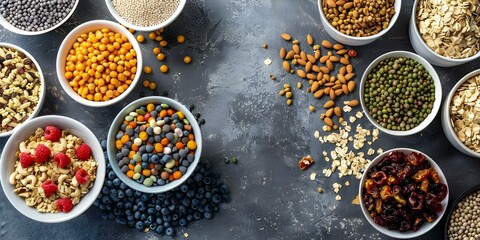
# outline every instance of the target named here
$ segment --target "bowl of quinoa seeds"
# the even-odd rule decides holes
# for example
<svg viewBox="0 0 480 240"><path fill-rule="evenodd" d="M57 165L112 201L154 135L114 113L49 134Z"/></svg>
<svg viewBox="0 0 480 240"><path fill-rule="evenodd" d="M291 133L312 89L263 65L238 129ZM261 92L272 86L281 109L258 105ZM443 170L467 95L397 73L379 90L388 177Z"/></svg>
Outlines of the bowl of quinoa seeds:
<svg viewBox="0 0 480 240"><path fill-rule="evenodd" d="M476 186L468 190L462 194L457 199L452 206L446 222L445 233L445 239L448 240L480 239L480 220L479 222L480 214L480 186Z"/></svg>
<svg viewBox="0 0 480 240"><path fill-rule="evenodd" d="M42 72L37 66L36 61L22 49L11 44L1 43L0 46L0 122L1 124L0 137L6 136L10 135L15 128L28 119L37 115L43 102L44 92L44 88Z"/></svg>
<svg viewBox="0 0 480 240"><path fill-rule="evenodd" d="M8 0L0 0L0 12L1 16L0 20L0 24L11 31L19 34L28 35L33 35L45 33L58 27L66 21L73 13L79 1L77 0L59 0L55 1L51 0L27 1Z"/></svg>
<svg viewBox="0 0 480 240"><path fill-rule="evenodd" d="M181 12L187 0L106 0L106 4L113 17L122 24L129 28L141 31L154 31L164 27L171 23Z"/></svg>

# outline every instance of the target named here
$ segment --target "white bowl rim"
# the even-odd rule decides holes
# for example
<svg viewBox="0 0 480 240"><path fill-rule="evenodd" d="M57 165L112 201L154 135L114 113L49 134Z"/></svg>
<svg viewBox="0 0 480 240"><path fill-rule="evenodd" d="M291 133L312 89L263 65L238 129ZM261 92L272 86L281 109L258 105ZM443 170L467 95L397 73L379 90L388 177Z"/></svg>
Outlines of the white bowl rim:
<svg viewBox="0 0 480 240"><path fill-rule="evenodd" d="M66 22L73 14L78 6L79 0L75 0L74 6L73 6L71 10L62 21L61 21L55 25L47 29L40 31L27 31L16 27L10 23L0 14L0 25L12 32L23 35L29 35L27 36L38 35L43 34L51 31L56 29Z"/></svg>
<svg viewBox="0 0 480 240"><path fill-rule="evenodd" d="M396 136L406 136L418 133L427 127L434 119L439 111L442 100L442 91L440 78L431 64L418 54L407 51L392 51L383 54L378 57L370 63L364 72L363 76L362 76L359 90L360 102L363 110L365 114L368 119L375 127L388 134ZM435 89L435 99L431 113L419 124L415 127L409 130L405 131L390 130L383 127L374 120L371 115L369 111L365 105L364 96L364 88L366 79L368 75L374 67L378 65L379 62L390 57L405 57L410 58L416 61L421 64L424 68L430 75L434 83ZM432 71L428 70L431 69Z"/></svg>
<svg viewBox="0 0 480 240"><path fill-rule="evenodd" d="M43 105L46 93L45 94L46 87L45 86L46 82L44 77L43 72L39 64L36 60L29 52L17 45L9 43L4 42L0 42L0 47L5 47L13 49L24 54L30 59L32 60L36 67L39 74L39 77L41 85L39 90L40 92L39 100L37 104L37 105L32 113L27 119L12 130L7 132L1 133L0 132L0 137L7 137L11 135L18 128L25 123L31 120L37 116L41 110L41 109Z"/></svg>
<svg viewBox="0 0 480 240"><path fill-rule="evenodd" d="M88 139L82 138L85 143L91 139L91 142L96 144L88 144L91 148L96 162L98 163L97 168L97 173L94 185L90 188L88 193L82 199L69 213L40 213L34 208L27 206L21 207L13 204L13 201L21 200L19 201L24 202L24 200L12 191L7 191L15 188L8 182L9 174L6 176L3 175L3 169L0 173L0 182L3 190L7 198L14 208L25 216L35 221L47 223L57 223L70 220L80 215L88 209L94 202L101 191L105 177L106 167L103 150L99 142L93 132L88 129L85 125L74 119L68 117L57 115L47 115L34 118L29 125L26 124L21 126L19 131L16 131L7 142L5 146L25 140L20 137L21 132L30 128L35 129L40 126L34 126L36 123L44 121L53 121L68 125L75 125L76 131L85 134ZM7 156L3 152L0 161L3 164L6 160ZM42 124L41 126L45 126L49 124ZM72 131L70 128L66 130ZM88 196L88 199L84 199ZM14 150L16 153L17 149Z"/></svg>
<svg viewBox="0 0 480 240"><path fill-rule="evenodd" d="M113 5L112 0L105 0L106 5L109 11L116 21L129 28L132 29L139 31L155 31L159 29L167 26L173 22L181 13L183 11L184 7L186 4L187 0L178 0L180 1L179 5L176 10L172 13L172 15L163 22L160 23L156 25L150 26L138 26L128 22L124 18L119 15L116 9Z"/></svg>
<svg viewBox="0 0 480 240"><path fill-rule="evenodd" d="M451 104L453 96L461 85L473 77L479 76L480 74L480 69L476 69L462 77L454 86L450 91L449 95L448 93L446 100L445 98L444 108L446 108L446 112L444 113L448 119L448 124L445 124L448 129L453 137L454 141L456 142L458 146L460 146L465 150L470 153L471 156L474 156L478 158L480 157L480 153L476 152L469 148L462 142L459 139L451 123L450 111L449 111Z"/></svg>
<svg viewBox="0 0 480 240"><path fill-rule="evenodd" d="M201 130L193 115L182 103L170 98L158 96L150 96L135 100L123 108L117 115L110 126L110 127L107 137L107 149L108 159L113 170L119 179L133 189L146 193L160 193L169 191L179 186L187 180L195 170L200 159L202 148L202 139ZM158 104L165 103L169 105L170 107L183 112L186 118L190 123L194 132L195 137L195 141L197 144L197 148L195 152L195 159L189 166L186 173L179 179L162 186L155 186L147 187L127 177L120 169L116 160L116 151L112 150L117 148L115 146L116 135L121 124L119 120L125 117L124 113L131 109L146 105L149 103Z"/></svg>
<svg viewBox="0 0 480 240"><path fill-rule="evenodd" d="M56 67L57 76L60 83L65 92L74 100L83 105L91 107L105 107L119 102L132 92L140 78L143 64L143 59L140 45L138 43L133 35L125 28L119 24L108 20L92 20L82 24L73 29L63 40L57 54ZM137 54L137 71L135 77L132 82L126 90L118 96L107 101L91 101L83 98L77 93L73 89L68 83L68 81L64 76L65 59L68 54L67 49L69 50L72 47L68 45L75 37L92 30L83 30L86 29L96 29L105 28L105 27L110 29L111 31L120 33L126 36Z"/></svg>
<svg viewBox="0 0 480 240"><path fill-rule="evenodd" d="M450 189L448 185L447 180L442 170L436 162L429 156L423 152L415 149L407 148L394 148L383 152L383 153L376 156L369 164L363 173L360 182L358 190L360 205L362 212L367 220L375 229L384 234L391 237L401 239L409 239L417 237L422 235L426 233L435 227L441 220L447 209L449 198L449 193ZM419 230L415 231L404 232L400 232L395 230L390 230L377 224L373 222L373 219L369 215L369 213L364 204L362 196L362 192L363 186L366 180L366 175L368 171L382 159L393 151L399 151L405 153L415 152L423 154L430 163L431 167L436 170L440 178L447 187L447 193L446 197L442 201L442 210L435 221L431 223L424 223Z"/></svg>
<svg viewBox="0 0 480 240"><path fill-rule="evenodd" d="M326 17L323 11L323 9L321 5L323 0L318 0L318 6L321 18L322 18L328 23L328 27L331 29L336 33L342 37L352 40L358 41L373 40L377 39L384 35L386 33L393 27L397 20L401 10L401 0L395 0L394 7L396 11L396 12L392 17L387 28L382 30L376 34L364 37L357 37L348 35L343 33L339 31L334 27L331 24ZM397 5L398 7L398 12L397 9ZM399 4L396 3L399 2Z"/></svg>
<svg viewBox="0 0 480 240"><path fill-rule="evenodd" d="M464 63L477 59L480 55L480 49L475 55L465 58L448 58L435 52L427 45L426 44L418 30L416 12L417 14L417 7L419 0L415 0L413 6L411 19L414 33L419 37L421 41L419 41L420 43L423 47L425 49L431 54L435 56L444 61L448 61L454 63Z"/></svg>

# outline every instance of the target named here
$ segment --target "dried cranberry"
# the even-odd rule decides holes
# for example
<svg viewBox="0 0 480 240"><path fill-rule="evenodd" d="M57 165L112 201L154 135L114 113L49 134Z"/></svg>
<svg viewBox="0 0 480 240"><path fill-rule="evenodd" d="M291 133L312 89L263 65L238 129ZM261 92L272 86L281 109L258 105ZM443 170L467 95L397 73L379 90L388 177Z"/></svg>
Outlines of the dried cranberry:
<svg viewBox="0 0 480 240"><path fill-rule="evenodd" d="M358 52L354 49L350 49L347 53L349 57L352 57L353 58L357 56L358 54Z"/></svg>

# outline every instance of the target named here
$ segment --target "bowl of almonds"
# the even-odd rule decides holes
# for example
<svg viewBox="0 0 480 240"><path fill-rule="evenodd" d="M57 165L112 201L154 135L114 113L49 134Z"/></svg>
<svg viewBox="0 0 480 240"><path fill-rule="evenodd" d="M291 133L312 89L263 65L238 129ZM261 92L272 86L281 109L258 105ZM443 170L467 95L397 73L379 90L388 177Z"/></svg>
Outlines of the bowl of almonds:
<svg viewBox="0 0 480 240"><path fill-rule="evenodd" d="M358 1L348 0L344 1L326 0L318 0L318 5L321 22L325 30L332 38L341 43L353 46L359 46L368 44L378 39L390 30L393 26L398 18L401 7L401 0Z"/></svg>
<svg viewBox="0 0 480 240"><path fill-rule="evenodd" d="M442 109L442 125L444 132L451 144L463 153L478 158L480 158L480 82L480 68L466 75L454 86L445 100Z"/></svg>
<svg viewBox="0 0 480 240"><path fill-rule="evenodd" d="M56 223L70 220L80 215L92 205L102 188L106 170L105 157L99 142L96 137L85 125L71 118L55 115L38 117L23 125L13 133L7 142L3 150L0 161L0 178L3 191L13 207L25 216L33 220L48 223Z"/></svg>
<svg viewBox="0 0 480 240"><path fill-rule="evenodd" d="M27 122L38 115L43 104L45 96L45 82L43 74L38 62L34 59L32 55L22 48L13 44L5 43L0 43L0 120L1 124L0 137L5 137L9 136L21 125Z"/></svg>
<svg viewBox="0 0 480 240"><path fill-rule="evenodd" d="M416 52L430 62L431 64L443 67L450 67L460 65L474 60L480 57L480 19L478 15L480 7L471 1L446 1L424 0L416 0L413 7L409 30L410 41Z"/></svg>

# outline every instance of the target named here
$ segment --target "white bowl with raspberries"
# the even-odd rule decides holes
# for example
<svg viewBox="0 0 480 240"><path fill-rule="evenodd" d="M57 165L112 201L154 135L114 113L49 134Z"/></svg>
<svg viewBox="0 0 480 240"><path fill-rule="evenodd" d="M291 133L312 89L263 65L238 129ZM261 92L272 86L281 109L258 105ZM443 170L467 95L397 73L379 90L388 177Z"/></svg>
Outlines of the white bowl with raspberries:
<svg viewBox="0 0 480 240"><path fill-rule="evenodd" d="M68 221L78 216L88 209L94 202L101 190L105 176L106 168L104 154L100 144L96 137L85 125L71 118L55 115L37 117L23 125L14 132L5 145L0 161L0 179L3 190L11 204L21 213L29 218L40 222L53 223Z"/></svg>

